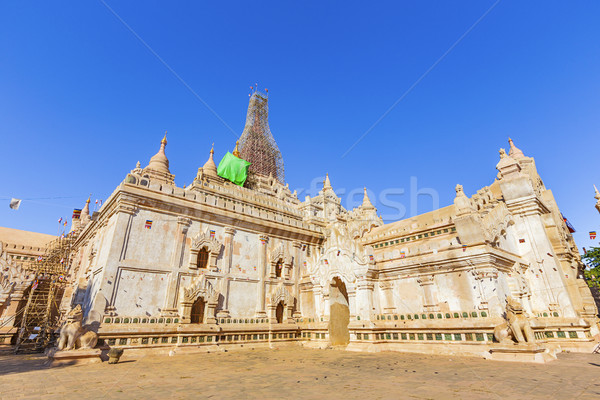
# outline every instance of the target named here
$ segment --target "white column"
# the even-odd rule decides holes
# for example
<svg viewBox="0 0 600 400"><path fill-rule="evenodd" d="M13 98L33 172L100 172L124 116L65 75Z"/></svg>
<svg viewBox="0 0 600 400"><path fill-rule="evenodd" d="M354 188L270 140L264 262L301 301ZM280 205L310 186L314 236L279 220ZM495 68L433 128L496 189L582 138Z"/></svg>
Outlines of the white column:
<svg viewBox="0 0 600 400"><path fill-rule="evenodd" d="M259 250L259 258L258 262L259 266L258 298L257 300L258 308L256 312L256 318L263 318L267 316L265 304L266 300L266 286L265 278L267 271L267 250L268 238L266 235L262 235L258 238L260 239Z"/></svg>
<svg viewBox="0 0 600 400"><path fill-rule="evenodd" d="M222 292L224 299L223 309L218 312L217 316L220 318L224 318L229 317L229 290L231 277L231 273L233 249L233 241L235 230L233 227L225 227L224 232L223 274L222 287Z"/></svg>
<svg viewBox="0 0 600 400"><path fill-rule="evenodd" d="M164 307L161 310L161 316L172 316L177 315L177 305L178 301L177 296L177 289L179 274L177 271L182 265L183 257L185 250L185 240L191 221L189 218L181 217L177 217L177 229L176 242L171 257L171 272L169 275L167 294Z"/></svg>

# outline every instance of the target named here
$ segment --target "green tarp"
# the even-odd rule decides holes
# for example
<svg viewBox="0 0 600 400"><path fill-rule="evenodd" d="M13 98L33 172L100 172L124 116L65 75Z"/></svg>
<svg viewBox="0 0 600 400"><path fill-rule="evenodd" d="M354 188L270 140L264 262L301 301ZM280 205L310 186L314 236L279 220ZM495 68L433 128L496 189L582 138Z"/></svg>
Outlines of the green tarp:
<svg viewBox="0 0 600 400"><path fill-rule="evenodd" d="M239 158L235 156L229 152L227 152L218 165L217 174L222 177L232 182L237 185L242 186L245 182L247 178L248 167L252 164L245 160Z"/></svg>

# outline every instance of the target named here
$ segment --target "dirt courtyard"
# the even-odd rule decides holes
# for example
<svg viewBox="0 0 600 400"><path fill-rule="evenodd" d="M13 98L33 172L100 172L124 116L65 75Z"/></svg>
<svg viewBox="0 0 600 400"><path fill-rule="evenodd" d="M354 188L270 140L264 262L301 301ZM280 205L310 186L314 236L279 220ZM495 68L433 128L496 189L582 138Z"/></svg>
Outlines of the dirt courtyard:
<svg viewBox="0 0 600 400"><path fill-rule="evenodd" d="M15 356L6 351L0 352L0 399L40 398L83 399L113 398L118 399L184 399L188 398L243 399L277 399L286 398L327 399L545 399L553 398L570 399L600 399L600 354L560 354L558 360L545 365L498 362L469 357L439 356L389 352L377 353L356 353L339 350L319 350L290 347L278 349L246 349L237 351L166 356L160 355L133 355L123 358L121 363L114 365L103 363L47 368L44 358L37 356Z"/></svg>

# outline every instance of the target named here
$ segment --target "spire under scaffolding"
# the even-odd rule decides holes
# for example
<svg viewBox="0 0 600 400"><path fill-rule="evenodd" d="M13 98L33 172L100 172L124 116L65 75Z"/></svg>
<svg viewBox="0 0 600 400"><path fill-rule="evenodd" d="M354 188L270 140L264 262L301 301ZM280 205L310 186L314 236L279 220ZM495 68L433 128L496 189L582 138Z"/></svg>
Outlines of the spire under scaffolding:
<svg viewBox="0 0 600 400"><path fill-rule="evenodd" d="M283 184L285 182L284 171L284 164L283 159L276 143L271 133L268 122L268 94L255 90L250 98L244 130L239 140L239 147L241 158L250 162L249 171L258 174L265 176L271 175Z"/></svg>

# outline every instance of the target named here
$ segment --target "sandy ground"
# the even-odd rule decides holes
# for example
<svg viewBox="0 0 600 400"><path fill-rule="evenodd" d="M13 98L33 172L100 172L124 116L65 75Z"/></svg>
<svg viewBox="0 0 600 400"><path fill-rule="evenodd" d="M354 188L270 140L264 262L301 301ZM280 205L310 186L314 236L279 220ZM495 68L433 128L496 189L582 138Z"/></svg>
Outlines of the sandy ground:
<svg viewBox="0 0 600 400"><path fill-rule="evenodd" d="M550 399L600 399L600 355L584 354L560 354L558 360L545 365L497 362L467 357L434 356L402 353L356 353L339 350L318 350L298 348L282 348L274 350L263 349L169 356L149 355L132 356L115 365L104 363L48 368L40 356L15 356L5 351L0 353L0 399L40 398L87 399L107 398L128 399L183 399L188 398L245 399L315 398L322 399Z"/></svg>

